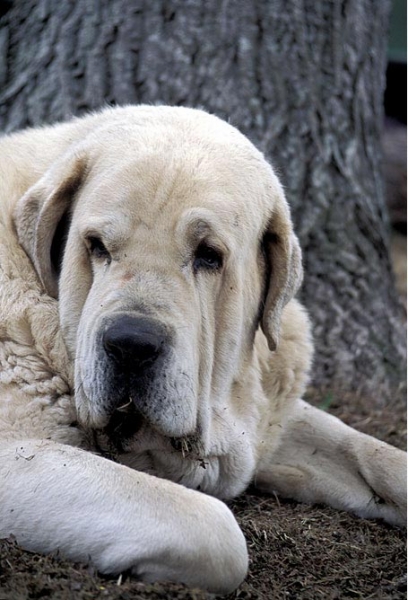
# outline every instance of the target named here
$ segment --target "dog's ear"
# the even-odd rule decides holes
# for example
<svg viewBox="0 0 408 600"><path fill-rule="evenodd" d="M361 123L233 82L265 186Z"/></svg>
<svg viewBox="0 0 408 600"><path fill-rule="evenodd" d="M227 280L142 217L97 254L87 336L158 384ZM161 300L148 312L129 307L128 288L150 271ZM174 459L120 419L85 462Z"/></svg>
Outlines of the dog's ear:
<svg viewBox="0 0 408 600"><path fill-rule="evenodd" d="M293 231L289 209L282 194L275 206L262 239L262 249L266 262L266 285L265 298L261 322L261 327L267 339L270 350L275 350L279 341L280 327L282 312L285 306L298 290L302 281L303 273L300 248L298 240Z"/></svg>
<svg viewBox="0 0 408 600"><path fill-rule="evenodd" d="M77 193L83 184L86 171L86 157L74 155L64 159L52 166L48 172L35 184L31 187L17 203L14 213L14 221L19 241L30 258L47 293L54 298L58 298L58 277L70 221L73 202Z"/></svg>

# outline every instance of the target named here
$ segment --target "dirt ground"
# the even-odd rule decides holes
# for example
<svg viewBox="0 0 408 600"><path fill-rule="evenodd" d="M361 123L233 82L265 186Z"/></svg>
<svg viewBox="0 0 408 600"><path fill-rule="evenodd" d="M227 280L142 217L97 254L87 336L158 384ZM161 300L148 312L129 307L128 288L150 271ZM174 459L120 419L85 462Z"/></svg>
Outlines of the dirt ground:
<svg viewBox="0 0 408 600"><path fill-rule="evenodd" d="M319 506L308 506L260 494L254 490L250 490L230 505L246 536L250 557L249 573L237 591L228 596L226 600L310 600L359 599L394 600L406 598L406 533L380 522L362 520L346 513ZM100 576L92 567L68 563L58 557L45 557L23 551L11 540L0 540L0 600L168 600L215 600L213 595L172 584L144 585L125 574L115 578ZM401 448L406 448L406 408L401 401L382 410L372 409L369 402L352 397L336 397L321 395L309 400L320 406L330 405L329 410L357 429L375 436ZM406 294L406 237L397 239L393 245L393 253L397 255L396 272L401 293ZM203 522L203 528L212 526ZM404 274L402 280L399 271Z"/></svg>
<svg viewBox="0 0 408 600"><path fill-rule="evenodd" d="M249 573L237 591L228 596L226 600L310 600L359 599L394 600L406 598L406 533L380 522L362 520L348 514L320 506L308 506L260 494L251 489L230 505L246 536L250 557ZM168 600L214 600L214 595L173 584L146 585L136 581L126 574L114 578L101 576L92 567L69 563L56 556L47 557L22 551L12 540L0 540L0 600ZM357 429L375 436L401 448L406 448L406 405L399 402L382 410L372 409L369 402L352 397L328 397L321 395L309 399L320 407L330 405L329 410ZM398 271L406 273L406 238L392 245L399 258L397 276L401 292L406 291L406 279L401 281ZM203 522L203 528L212 526Z"/></svg>
<svg viewBox="0 0 408 600"><path fill-rule="evenodd" d="M326 600L351 598L391 600L406 598L406 575L405 532L378 522L368 521L321 506L307 506L250 491L230 504L246 536L250 555L250 569L247 577L238 590L226 599L254 600L289 599L315 600L321 598ZM12 540L1 540L0 545L0 600L31 600L42 599L63 600L132 600L136 599L157 600L175 599L208 600L214 597L199 590L191 590L175 584L144 585L125 574L114 578L100 576L90 567L65 562L58 557L46 557L22 551ZM368 404L351 398L331 398L330 410L348 423L365 432L372 434L400 447L405 446L406 424L405 407L400 404L381 410L371 410ZM212 526L203 522L203 528ZM324 397L315 401L325 402Z"/></svg>

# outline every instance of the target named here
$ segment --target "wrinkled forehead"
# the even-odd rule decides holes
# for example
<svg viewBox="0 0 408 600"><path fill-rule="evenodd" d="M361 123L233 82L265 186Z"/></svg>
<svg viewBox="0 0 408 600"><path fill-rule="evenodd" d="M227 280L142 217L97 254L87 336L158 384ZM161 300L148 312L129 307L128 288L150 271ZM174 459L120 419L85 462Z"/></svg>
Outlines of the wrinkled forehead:
<svg viewBox="0 0 408 600"><path fill-rule="evenodd" d="M264 225L269 217L274 204L281 201L282 193L279 183L272 170L263 157L246 138L224 123L221 131L186 130L175 127L157 127L147 130L127 131L105 131L105 139L99 139L97 149L85 188L86 202L80 204L81 213L102 223L106 219L113 219L120 226L122 233L129 232L141 219L148 228L152 228L158 223L193 222L199 229L207 223L214 228L221 227L253 237Z"/></svg>

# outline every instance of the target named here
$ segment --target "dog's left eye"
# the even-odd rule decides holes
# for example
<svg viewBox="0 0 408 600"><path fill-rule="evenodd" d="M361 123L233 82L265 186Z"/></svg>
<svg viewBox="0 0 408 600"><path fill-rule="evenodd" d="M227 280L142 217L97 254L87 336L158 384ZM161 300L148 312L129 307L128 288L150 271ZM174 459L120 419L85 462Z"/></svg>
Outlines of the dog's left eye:
<svg viewBox="0 0 408 600"><path fill-rule="evenodd" d="M222 267L223 259L221 253L217 250L210 246L205 243L201 243L197 248L194 256L193 267L194 271L196 272L201 269L212 270L218 270Z"/></svg>
<svg viewBox="0 0 408 600"><path fill-rule="evenodd" d="M110 254L103 243L98 237L94 236L88 236L87 239L87 243L90 254L94 257L98 259L107 259L109 262L111 259Z"/></svg>

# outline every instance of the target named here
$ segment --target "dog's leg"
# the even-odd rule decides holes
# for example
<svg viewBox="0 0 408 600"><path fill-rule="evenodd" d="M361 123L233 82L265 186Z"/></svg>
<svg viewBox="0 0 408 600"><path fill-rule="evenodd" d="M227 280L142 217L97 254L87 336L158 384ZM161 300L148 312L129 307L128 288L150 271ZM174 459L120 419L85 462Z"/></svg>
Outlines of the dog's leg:
<svg viewBox="0 0 408 600"><path fill-rule="evenodd" d="M404 525L406 521L406 454L397 449L349 427L333 416L309 405L303 401L297 401L290 418L284 426L280 443L276 450L268 454L267 450L262 456L256 474L255 485L265 491L275 491L283 496L310 503L324 503L339 509L347 510L365 518L380 518L397 525Z"/></svg>
<svg viewBox="0 0 408 600"><path fill-rule="evenodd" d="M130 569L143 581L167 580L181 582L217 593L228 593L235 589L246 575L247 555L245 540L231 512L221 501L173 483L128 468L79 449L46 441L31 441L0 444L0 537L7 537L12 533L23 547L29 550L45 553L56 551L75 561L91 561L102 572L117 573Z"/></svg>

